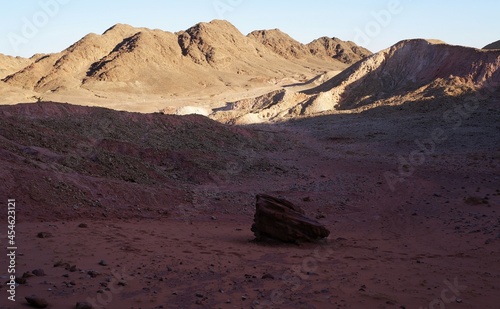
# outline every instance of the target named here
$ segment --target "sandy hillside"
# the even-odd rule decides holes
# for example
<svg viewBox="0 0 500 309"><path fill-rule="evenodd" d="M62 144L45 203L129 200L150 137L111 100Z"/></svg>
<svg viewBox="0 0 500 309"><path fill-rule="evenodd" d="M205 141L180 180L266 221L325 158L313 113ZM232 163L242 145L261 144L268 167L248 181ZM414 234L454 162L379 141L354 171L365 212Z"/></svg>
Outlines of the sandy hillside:
<svg viewBox="0 0 500 309"><path fill-rule="evenodd" d="M255 98L249 98L228 104L227 108L216 111L212 116L220 121L248 123L305 115L312 115L331 112L349 112L385 106L402 105L419 109L438 109L467 98L474 98L478 95L485 99L498 94L498 85L500 81L500 51L486 51L424 40L410 40L401 42L387 49L356 63L352 66L319 85L310 82L302 84L294 84ZM309 85L307 90L302 87Z"/></svg>
<svg viewBox="0 0 500 309"><path fill-rule="evenodd" d="M0 55L0 78L4 78L9 75L14 73L25 67L32 62L30 61L32 60L24 58L20 57L13 57L1 54Z"/></svg>

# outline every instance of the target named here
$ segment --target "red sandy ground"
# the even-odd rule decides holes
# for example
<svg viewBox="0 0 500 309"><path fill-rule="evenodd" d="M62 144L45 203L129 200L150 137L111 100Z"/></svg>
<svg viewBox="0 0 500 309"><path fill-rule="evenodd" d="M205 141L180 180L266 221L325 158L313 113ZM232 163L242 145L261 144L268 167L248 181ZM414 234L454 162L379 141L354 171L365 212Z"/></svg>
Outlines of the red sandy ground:
<svg viewBox="0 0 500 309"><path fill-rule="evenodd" d="M285 173L261 171L247 174L236 167L229 167L225 181L192 187L192 199L181 204L176 200L164 200L170 215L158 219L134 217L119 219L112 216L72 220L50 219L50 209L37 209L39 215L50 220L23 220L23 213L19 210L17 274L41 268L46 276L28 278L27 284L17 286L17 303L7 301L6 285L2 289L0 308L28 308L23 297L34 294L47 300L52 308L73 308L77 302L89 300L105 308L413 308L500 308L500 201L498 115L485 107L467 118L457 129L442 121L439 113L431 115L373 114L328 116L260 128L273 132L274 139L286 140L290 147L278 152L264 153L267 158L289 172ZM331 230L330 238L316 244L287 244L255 243L251 231L255 193L267 193L286 198L304 208L309 215L317 218ZM448 135L405 180L390 190L384 175L388 170L397 174L399 155L407 158L417 148L413 140L429 138L434 128L442 128ZM59 261L77 266L75 273L53 265ZM38 238L38 232L50 232L54 237ZM89 270L100 272L95 279L88 275ZM2 254L0 265L7 265L6 256ZM98 265L104 259L108 266ZM77 226L86 222L87 228Z"/></svg>

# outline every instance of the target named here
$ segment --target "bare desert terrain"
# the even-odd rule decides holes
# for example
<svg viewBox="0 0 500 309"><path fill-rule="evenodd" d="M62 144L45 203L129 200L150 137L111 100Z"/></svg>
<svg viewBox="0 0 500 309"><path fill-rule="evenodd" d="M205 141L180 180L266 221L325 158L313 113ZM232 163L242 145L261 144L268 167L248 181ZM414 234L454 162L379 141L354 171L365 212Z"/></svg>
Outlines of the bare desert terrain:
<svg viewBox="0 0 500 309"><path fill-rule="evenodd" d="M33 59L1 58L3 79L0 88L4 105L0 106L0 174L3 203L16 199L16 303L8 300L10 257L3 253L0 258L2 285L0 308L31 308L25 297L34 297L40 308L388 308L500 308L500 51L475 49L424 40L405 40L375 55L349 42L325 38L303 45L278 30L259 30L245 36L227 22L213 21L176 33L117 25L101 35L91 34L59 54L35 55ZM330 230L328 238L309 243L284 243L277 241L256 241L251 229L258 193L287 199ZM9 242L6 226L0 233L2 244ZM6 223L7 211L1 212L0 217Z"/></svg>

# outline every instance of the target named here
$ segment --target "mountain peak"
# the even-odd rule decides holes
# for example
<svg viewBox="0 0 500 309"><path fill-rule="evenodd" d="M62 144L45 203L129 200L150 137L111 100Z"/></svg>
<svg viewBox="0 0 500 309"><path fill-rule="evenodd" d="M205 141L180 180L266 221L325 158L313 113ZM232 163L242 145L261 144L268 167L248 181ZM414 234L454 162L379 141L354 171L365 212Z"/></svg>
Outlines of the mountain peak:
<svg viewBox="0 0 500 309"><path fill-rule="evenodd" d="M373 54L368 50L349 41L343 41L336 37L330 38L325 36L317 39L306 45L312 54L318 56L325 58L332 58L344 63L348 64L352 64Z"/></svg>
<svg viewBox="0 0 500 309"><path fill-rule="evenodd" d="M122 37L131 35L142 30L143 28L136 28L127 24L125 24L117 23L111 27L106 30L102 35L107 37L110 36Z"/></svg>

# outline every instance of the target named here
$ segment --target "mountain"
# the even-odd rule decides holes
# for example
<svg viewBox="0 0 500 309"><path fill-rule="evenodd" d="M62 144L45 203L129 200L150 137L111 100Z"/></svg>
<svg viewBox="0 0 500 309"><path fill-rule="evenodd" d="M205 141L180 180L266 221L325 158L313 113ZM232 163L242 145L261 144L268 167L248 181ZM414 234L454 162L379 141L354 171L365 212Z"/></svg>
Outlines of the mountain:
<svg viewBox="0 0 500 309"><path fill-rule="evenodd" d="M257 97L241 100L231 104L226 110L215 113L211 117L226 122L255 122L292 116L307 115L344 110L363 110L386 105L400 105L413 102L421 102L420 107L430 104L437 108L449 99L477 96L478 92L490 96L498 92L500 81L500 51L487 51L459 46L455 46L418 39L404 41L358 62L334 77L317 86L311 85L309 89L295 92L292 86Z"/></svg>
<svg viewBox="0 0 500 309"><path fill-rule="evenodd" d="M60 53L46 55L38 59L33 63L21 70L5 78L3 81L11 85L41 92L53 91L79 88L90 66L107 55L126 37L132 35L139 30L126 25L116 25L106 31L103 35L89 34Z"/></svg>
<svg viewBox="0 0 500 309"><path fill-rule="evenodd" d="M55 95L60 102L65 94L72 98L77 95L86 95L85 103L90 98L125 98L133 100L129 95L141 95L141 99L151 96L163 101L167 97L189 94L200 95L215 95L228 90L247 90L257 85L264 86L274 84L285 78L301 80L329 71L337 71L346 68L347 64L338 59L316 56L307 51L307 47L282 34L290 44L297 46L308 57L291 59L288 55L278 52L281 47L266 45L254 35L245 36L235 27L227 21L215 20L208 23L200 23L186 30L175 33L117 24L100 35L91 33L61 52L40 57L31 61L20 61L19 66L12 66L5 73L4 84L33 91L52 100Z"/></svg>
<svg viewBox="0 0 500 309"><path fill-rule="evenodd" d="M497 41L487 45L488 46L486 46L482 48L488 50L495 49L500 49L500 40L498 41Z"/></svg>
<svg viewBox="0 0 500 309"><path fill-rule="evenodd" d="M321 57L325 59L335 59L344 63L351 64L363 59L364 59L372 54L372 52L349 41L345 42L337 38L322 37L307 44L308 49L313 55Z"/></svg>

